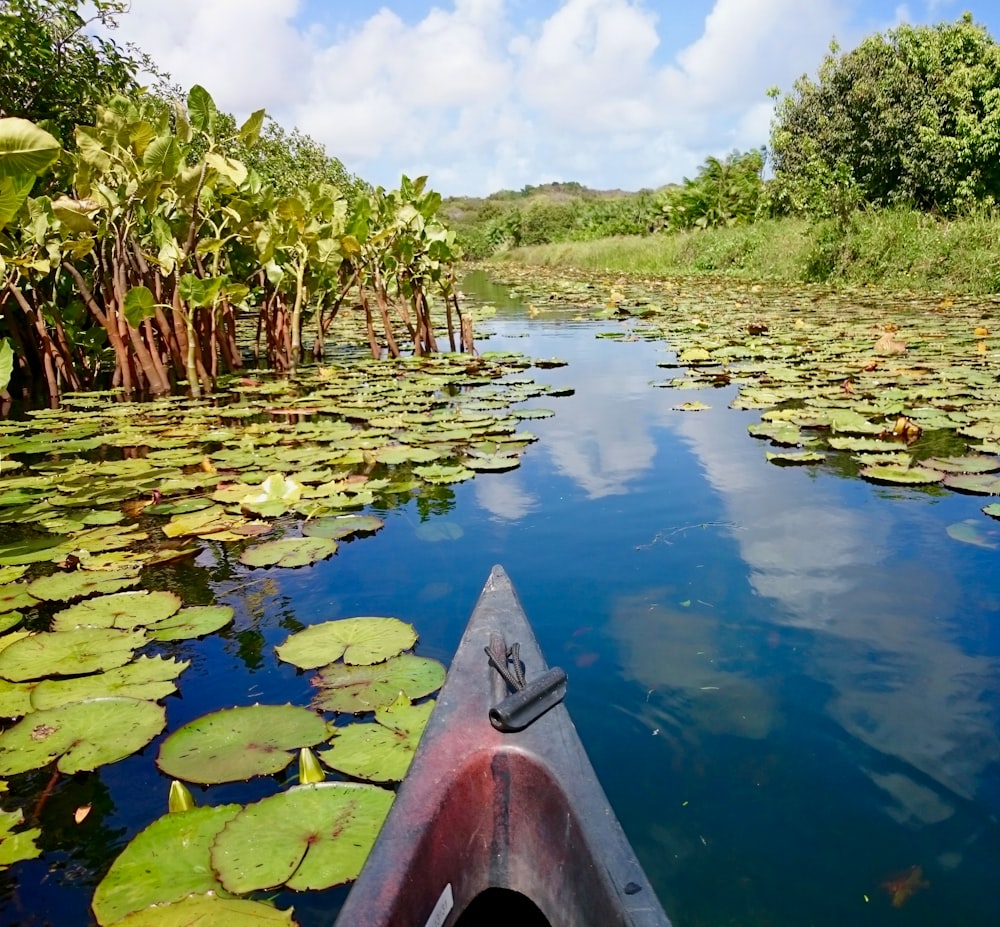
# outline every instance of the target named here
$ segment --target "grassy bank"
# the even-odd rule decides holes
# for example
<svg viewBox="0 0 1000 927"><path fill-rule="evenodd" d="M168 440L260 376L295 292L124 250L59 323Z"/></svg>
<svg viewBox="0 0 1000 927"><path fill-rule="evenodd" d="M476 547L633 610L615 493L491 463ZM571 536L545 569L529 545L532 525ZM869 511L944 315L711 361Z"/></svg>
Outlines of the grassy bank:
<svg viewBox="0 0 1000 927"><path fill-rule="evenodd" d="M794 219L765 220L745 226L639 237L620 237L588 242L572 242L513 249L493 259L545 266L570 266L606 272L672 276L706 274L794 283L821 282L879 286L887 289L980 295L1000 292L1000 216L985 215L945 221L920 213L902 210L859 213L845 224Z"/></svg>

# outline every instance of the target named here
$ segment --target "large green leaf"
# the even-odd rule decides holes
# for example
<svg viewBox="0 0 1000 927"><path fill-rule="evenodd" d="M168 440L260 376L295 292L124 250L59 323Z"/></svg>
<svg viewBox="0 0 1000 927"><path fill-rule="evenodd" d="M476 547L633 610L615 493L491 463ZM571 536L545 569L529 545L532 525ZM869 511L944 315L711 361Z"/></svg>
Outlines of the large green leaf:
<svg viewBox="0 0 1000 927"><path fill-rule="evenodd" d="M35 580L28 586L28 590L35 598L47 600L67 601L100 593L111 593L139 583L139 577L135 570L106 571L98 572L79 570L70 572L60 572Z"/></svg>
<svg viewBox="0 0 1000 927"><path fill-rule="evenodd" d="M124 313L127 323L135 329L146 319L155 316L156 310L156 302L152 292L149 288L141 285L130 288L125 297L123 305Z"/></svg>
<svg viewBox="0 0 1000 927"><path fill-rule="evenodd" d="M242 563L254 567L278 566L283 567L298 567L312 564L328 557L335 553L338 547L337 542L330 539L317 537L305 537L303 538L285 538L253 546L244 551L239 558Z"/></svg>
<svg viewBox="0 0 1000 927"><path fill-rule="evenodd" d="M230 892L241 893L284 886L297 891L322 889L345 883L357 878L392 804L393 792L372 786L331 782L298 786L247 806L222 830L212 849L212 863L222 883Z"/></svg>
<svg viewBox="0 0 1000 927"><path fill-rule="evenodd" d="M161 746L157 764L167 774L182 780L207 784L238 781L279 772L291 762L293 754L287 751L317 744L326 737L326 725L322 718L307 709L289 705L277 706L256 705L217 711L190 722L171 734Z"/></svg>
<svg viewBox="0 0 1000 927"><path fill-rule="evenodd" d="M199 927L203 925L213 927L297 927L292 910L282 911L262 902L207 894L194 895L177 902L150 907L132 913L115 923L114 927Z"/></svg>
<svg viewBox="0 0 1000 927"><path fill-rule="evenodd" d="M384 521L376 516L347 514L310 520L303 525L303 535L311 537L323 537L337 540L355 534L362 534L373 533L381 529L384 525Z"/></svg>
<svg viewBox="0 0 1000 927"><path fill-rule="evenodd" d="M320 688L313 701L314 706L325 710L347 713L358 713L372 711L392 704L401 692L412 701L436 691L444 683L445 667L437 661L409 654L402 654L383 663L371 666L351 666L339 663L322 668L313 680Z"/></svg>
<svg viewBox="0 0 1000 927"><path fill-rule="evenodd" d="M0 230L14 219L30 193L35 181L34 175L7 177L0 177ZM0 273L2 273L2 259L0 259Z"/></svg>
<svg viewBox="0 0 1000 927"><path fill-rule="evenodd" d="M183 662L158 656L154 657L143 656L134 661L106 672L68 679L45 679L33 686L30 691L29 701L32 710L43 710L74 702L105 696L124 697L154 701L164 697L176 691L176 679L190 664L188 660Z"/></svg>
<svg viewBox="0 0 1000 927"><path fill-rule="evenodd" d="M184 152L173 136L162 136L153 140L146 148L143 155L143 165L152 173L158 175L166 180L172 179L183 161Z"/></svg>
<svg viewBox="0 0 1000 927"><path fill-rule="evenodd" d="M0 118L0 178L40 174L59 158L61 146L55 137L28 120L16 117Z"/></svg>
<svg viewBox="0 0 1000 927"><path fill-rule="evenodd" d="M133 652L146 642L145 636L140 632L100 628L81 628L77 629L35 634L17 640L0 651L0 677L13 681L24 681L53 676L72 676L107 670L123 665L131 659Z"/></svg>
<svg viewBox="0 0 1000 927"><path fill-rule="evenodd" d="M40 828L32 828L24 831L14 832L14 828L23 823L23 814L22 810L8 811L0 811L0 873L16 862L36 858L41 855L41 849L34 843L41 834Z"/></svg>
<svg viewBox="0 0 1000 927"><path fill-rule="evenodd" d="M203 87L199 85L194 85L189 92L187 100L190 123L195 130L211 137L214 133L214 126L217 113L216 106L209 92Z"/></svg>
<svg viewBox="0 0 1000 927"><path fill-rule="evenodd" d="M181 900L193 893L224 892L210 865L210 847L220 832L241 810L241 805L227 804L213 807L199 807L180 812L169 813L156 820L133 838L113 863L93 894L92 908L98 923L104 925L115 923L128 914L156 904Z"/></svg>
<svg viewBox="0 0 1000 927"><path fill-rule="evenodd" d="M279 658L301 668L313 668L332 663L341 658L348 664L368 665L381 662L413 647L418 637L412 625L403 622L396 618L383 617L359 617L325 622L314 625L292 635L276 648Z"/></svg>
<svg viewBox="0 0 1000 927"><path fill-rule="evenodd" d="M59 771L69 774L95 769L99 766L116 762L141 749L162 730L166 722L164 709L155 703L131 698L96 698L30 714L0 735L0 775L10 775L42 767L56 759Z"/></svg>
<svg viewBox="0 0 1000 927"><path fill-rule="evenodd" d="M156 623L171 616L179 610L183 601L174 592L161 591L130 591L90 598L57 612L52 618L51 631L66 630L80 627L113 628L129 630L142 626Z"/></svg>
<svg viewBox="0 0 1000 927"><path fill-rule="evenodd" d="M353 723L336 729L329 749L318 753L321 760L333 769L354 777L380 783L401 781L406 774L434 706L432 701L413 706L405 696L400 696L393 704L375 712L375 723Z"/></svg>
<svg viewBox="0 0 1000 927"><path fill-rule="evenodd" d="M192 606L181 609L173 615L148 626L147 635L151 640L164 641L175 641L200 637L217 631L232 621L235 613L231 606Z"/></svg>
<svg viewBox="0 0 1000 927"><path fill-rule="evenodd" d="M238 136L241 143L248 147L255 145L259 137L263 125L266 112L264 109L258 109L252 113L248 118L241 126L238 132Z"/></svg>

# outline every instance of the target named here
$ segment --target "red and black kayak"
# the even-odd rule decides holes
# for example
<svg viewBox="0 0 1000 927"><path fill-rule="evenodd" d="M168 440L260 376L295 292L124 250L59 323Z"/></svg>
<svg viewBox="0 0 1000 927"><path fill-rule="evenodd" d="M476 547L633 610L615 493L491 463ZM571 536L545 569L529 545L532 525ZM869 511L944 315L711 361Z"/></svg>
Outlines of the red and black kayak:
<svg viewBox="0 0 1000 927"><path fill-rule="evenodd" d="M337 927L464 927L495 923L510 927L671 927L600 785L562 700L567 682L562 669L548 669L511 582L502 567L494 567L471 617L410 769L372 851L337 920Z"/></svg>

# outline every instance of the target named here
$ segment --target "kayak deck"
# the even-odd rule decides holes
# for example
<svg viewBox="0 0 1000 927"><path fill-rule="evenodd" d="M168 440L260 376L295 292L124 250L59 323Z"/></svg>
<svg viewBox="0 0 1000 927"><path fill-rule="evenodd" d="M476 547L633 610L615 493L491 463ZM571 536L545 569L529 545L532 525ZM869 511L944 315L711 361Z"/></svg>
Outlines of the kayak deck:
<svg viewBox="0 0 1000 927"><path fill-rule="evenodd" d="M548 669L510 580L502 567L494 567L471 617L409 771L361 875L350 892L336 924L340 927L465 927L494 923L570 927L670 927L667 919L606 798L561 699L560 672ZM515 705L510 718L493 710L510 695L510 687L483 652L492 644L495 653L516 643L529 690L537 679L544 690L532 705ZM493 724L529 722L523 729L501 732Z"/></svg>

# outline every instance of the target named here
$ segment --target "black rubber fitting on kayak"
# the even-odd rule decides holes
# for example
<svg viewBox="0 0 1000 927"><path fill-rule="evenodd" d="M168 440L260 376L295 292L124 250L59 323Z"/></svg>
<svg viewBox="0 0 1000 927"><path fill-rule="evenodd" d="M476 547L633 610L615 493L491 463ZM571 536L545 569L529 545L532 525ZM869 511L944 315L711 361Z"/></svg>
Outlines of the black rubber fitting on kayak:
<svg viewBox="0 0 1000 927"><path fill-rule="evenodd" d="M552 668L541 674L529 682L521 689L511 694L489 710L489 716L492 726L502 732L514 732L522 730L563 699L566 692L567 674L560 668Z"/></svg>

